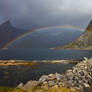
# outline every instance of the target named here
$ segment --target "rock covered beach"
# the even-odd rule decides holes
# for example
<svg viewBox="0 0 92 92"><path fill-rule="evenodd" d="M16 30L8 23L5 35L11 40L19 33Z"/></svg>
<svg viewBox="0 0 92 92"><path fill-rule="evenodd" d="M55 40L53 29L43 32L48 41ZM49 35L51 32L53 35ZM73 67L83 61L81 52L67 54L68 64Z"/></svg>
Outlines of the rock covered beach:
<svg viewBox="0 0 92 92"><path fill-rule="evenodd" d="M44 75L41 77L40 78L38 81L29 81L25 84L21 83L16 87L23 89L24 90L32 89L33 87L37 87L35 88L39 87L44 89L57 88L64 87L76 90L79 90L83 92L92 92L92 59L89 59L85 58L85 60L82 60L84 61L77 64L73 67L62 74L56 73L54 74Z"/></svg>

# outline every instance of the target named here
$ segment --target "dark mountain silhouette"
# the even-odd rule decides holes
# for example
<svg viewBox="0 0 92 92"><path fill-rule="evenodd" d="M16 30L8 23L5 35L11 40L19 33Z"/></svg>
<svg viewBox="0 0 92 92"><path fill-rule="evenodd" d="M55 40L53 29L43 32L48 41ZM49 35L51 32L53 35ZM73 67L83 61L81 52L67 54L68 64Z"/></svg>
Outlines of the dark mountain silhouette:
<svg viewBox="0 0 92 92"><path fill-rule="evenodd" d="M74 31L74 30L70 28L70 29L52 28L50 28L46 30L40 30L42 31L36 30L34 30L36 31L32 33L28 36L22 39L19 40L21 41L18 41L11 46L10 45L10 49L11 47L18 48L34 48L32 47L39 48L51 48L59 46L63 46L67 44L68 44L74 40L78 37L79 37L82 32L77 30ZM31 30L24 30L16 28L12 26L9 20L7 21L1 25L0 26L0 48L3 48L5 45L19 36L29 31L33 31Z"/></svg>
<svg viewBox="0 0 92 92"><path fill-rule="evenodd" d="M81 49L92 50L92 20L91 20L84 32L83 32L81 36L71 43L63 47L57 47L57 49L63 49L61 48L66 49Z"/></svg>
<svg viewBox="0 0 92 92"><path fill-rule="evenodd" d="M59 46L63 46L67 44L68 44L74 40L78 37L79 37L82 32L83 31L76 30L69 28L49 28L47 29L37 30L34 32L30 34L23 38L16 41L11 45L7 47L12 48L53 48Z"/></svg>
<svg viewBox="0 0 92 92"><path fill-rule="evenodd" d="M4 23L0 25L0 48L1 48L6 44L17 37L18 36L25 33L27 31L25 30L18 29L12 26L9 20Z"/></svg>

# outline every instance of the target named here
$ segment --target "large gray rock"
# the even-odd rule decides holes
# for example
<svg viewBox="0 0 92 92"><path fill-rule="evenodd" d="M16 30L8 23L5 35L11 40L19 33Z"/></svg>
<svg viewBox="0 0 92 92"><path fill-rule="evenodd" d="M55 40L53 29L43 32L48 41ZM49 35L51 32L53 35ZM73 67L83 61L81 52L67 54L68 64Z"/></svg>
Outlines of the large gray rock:
<svg viewBox="0 0 92 92"><path fill-rule="evenodd" d="M48 76L44 75L39 79L39 84L40 84L47 80Z"/></svg>
<svg viewBox="0 0 92 92"><path fill-rule="evenodd" d="M38 81L29 81L24 85L23 89L26 90L32 89L32 88L37 86L38 85Z"/></svg>
<svg viewBox="0 0 92 92"><path fill-rule="evenodd" d="M24 86L24 84L22 82L16 87L22 89Z"/></svg>

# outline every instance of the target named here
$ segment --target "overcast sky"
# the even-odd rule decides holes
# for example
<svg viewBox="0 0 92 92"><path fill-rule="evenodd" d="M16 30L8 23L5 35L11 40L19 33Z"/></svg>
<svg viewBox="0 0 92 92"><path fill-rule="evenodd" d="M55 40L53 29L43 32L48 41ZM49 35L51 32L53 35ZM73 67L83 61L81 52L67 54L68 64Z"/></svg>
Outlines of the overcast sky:
<svg viewBox="0 0 92 92"><path fill-rule="evenodd" d="M92 18L92 0L0 0L0 24L5 21L9 19L14 26L21 28L32 28L43 27L57 25L67 25L76 26L84 28L86 27L88 23Z"/></svg>

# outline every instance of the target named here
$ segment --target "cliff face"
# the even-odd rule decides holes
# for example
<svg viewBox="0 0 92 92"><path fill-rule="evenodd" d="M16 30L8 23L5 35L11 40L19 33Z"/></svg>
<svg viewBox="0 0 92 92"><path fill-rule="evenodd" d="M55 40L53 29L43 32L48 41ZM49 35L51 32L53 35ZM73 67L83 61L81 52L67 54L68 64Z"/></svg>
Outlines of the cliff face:
<svg viewBox="0 0 92 92"><path fill-rule="evenodd" d="M82 35L74 42L75 44L75 46L73 47L77 48L75 47L80 48L86 48L92 45L92 22L91 20L88 26Z"/></svg>
<svg viewBox="0 0 92 92"><path fill-rule="evenodd" d="M18 36L25 33L27 31L25 30L18 29L12 26L10 22L11 21L6 21L6 22L0 25L0 48L1 48L6 44L17 37Z"/></svg>
<svg viewBox="0 0 92 92"><path fill-rule="evenodd" d="M11 27L12 29L10 22L8 21L6 22L1 25L0 26L0 48L6 43L10 41L11 37Z"/></svg>
<svg viewBox="0 0 92 92"><path fill-rule="evenodd" d="M81 49L86 48L92 45L92 33L85 31L77 40L72 43L72 47L75 48L80 48Z"/></svg>
<svg viewBox="0 0 92 92"><path fill-rule="evenodd" d="M69 44L63 47L58 47L58 49L62 48L67 49L92 49L92 21L90 21L90 22L85 30L80 36L80 37L76 39L76 40Z"/></svg>
<svg viewBox="0 0 92 92"><path fill-rule="evenodd" d="M86 27L86 32L92 32L92 20L91 20L87 28Z"/></svg>

